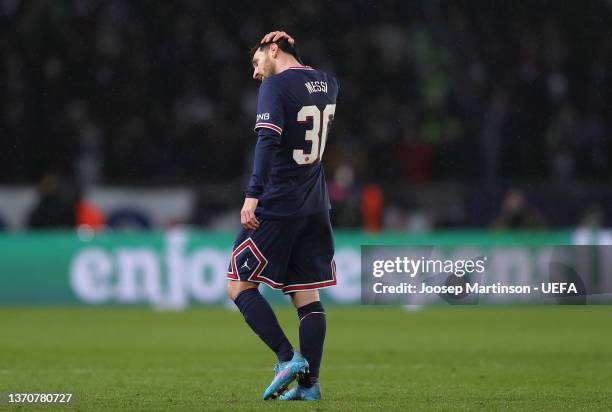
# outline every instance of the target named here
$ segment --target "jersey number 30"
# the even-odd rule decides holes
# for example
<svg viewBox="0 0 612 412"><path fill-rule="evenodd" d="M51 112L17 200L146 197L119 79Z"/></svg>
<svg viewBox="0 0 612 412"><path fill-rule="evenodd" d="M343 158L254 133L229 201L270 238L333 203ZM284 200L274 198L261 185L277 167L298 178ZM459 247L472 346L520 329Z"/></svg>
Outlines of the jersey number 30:
<svg viewBox="0 0 612 412"><path fill-rule="evenodd" d="M312 128L306 131L304 140L312 142L311 153L304 153L304 150L296 149L293 152L293 158L297 164L302 165L311 164L318 160L322 159L330 123L333 119L336 107L336 104L327 104L322 112L315 105L303 106L296 116L299 123L306 123L312 120Z"/></svg>

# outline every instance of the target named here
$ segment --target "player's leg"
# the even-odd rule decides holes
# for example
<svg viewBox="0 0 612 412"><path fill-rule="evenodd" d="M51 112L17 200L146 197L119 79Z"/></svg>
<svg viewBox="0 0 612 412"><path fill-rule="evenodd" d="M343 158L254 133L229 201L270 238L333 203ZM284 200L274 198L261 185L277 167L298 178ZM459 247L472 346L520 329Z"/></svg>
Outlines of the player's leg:
<svg viewBox="0 0 612 412"><path fill-rule="evenodd" d="M238 307L251 328L277 355L279 362L274 368L275 374L274 378L263 394L263 399L272 399L283 393L298 374L306 371L308 367L306 360L298 353L294 353L292 347L281 328L273 311L266 299L260 294L257 286L259 281L279 290L284 286L288 258L290 254L294 236L291 222L260 220L260 227L255 231L242 230L236 241L228 270L228 294Z"/></svg>
<svg viewBox="0 0 612 412"><path fill-rule="evenodd" d="M228 293L238 307L251 328L277 356L279 361L274 367L275 377L264 392L263 399L273 399L282 394L299 373L305 372L308 367L307 361L298 353L294 353L293 348L283 332L271 307L259 292L256 283L240 281L230 281L228 287Z"/></svg>
<svg viewBox="0 0 612 412"><path fill-rule="evenodd" d="M298 377L298 385L280 398L284 400L316 400L321 399L319 380L319 375L327 326L325 310L321 302L318 289L336 284L333 256L334 250L332 233L328 213L311 216L304 228L300 233L290 260L289 267L290 275L287 280L287 286L282 290L291 295L292 301L297 310L300 323L299 327L300 351L309 363L309 372Z"/></svg>
<svg viewBox="0 0 612 412"><path fill-rule="evenodd" d="M319 382L319 372L323 353L323 349L326 333L326 316L324 308L320 301L318 289L307 291L295 292L292 297L293 303L297 310L300 323L299 326L300 351L309 363L309 372L300 377L298 381L301 386L308 388Z"/></svg>
<svg viewBox="0 0 612 412"><path fill-rule="evenodd" d="M233 301L237 298L240 293L249 289L258 288L259 284L254 282L242 281L229 281L227 288L228 297Z"/></svg>
<svg viewBox="0 0 612 412"><path fill-rule="evenodd" d="M266 281L270 286L279 288L285 281L276 275L285 269L282 252L276 244L277 239L284 239L283 227L274 222L262 220L259 229L254 231L242 229L237 237L232 254L228 270L228 295L234 302L251 328L277 356L280 363L290 360L293 355L293 348L280 326L272 308L267 301L260 293L258 287L260 281Z"/></svg>
<svg viewBox="0 0 612 412"><path fill-rule="evenodd" d="M299 331L300 345L300 350L302 354L307 360L309 364L309 372L298 375L298 385L283 395L280 400L318 400L322 399L319 382L319 373L323 351L323 347L326 331L326 325L325 312L319 298L319 294L317 290L310 290L301 292L291 293L292 301L297 310L300 321Z"/></svg>
<svg viewBox="0 0 612 412"><path fill-rule="evenodd" d="M279 362L285 362L290 360L293 356L293 348L282 329L271 307L265 298L260 294L257 283L240 281L230 281L228 284L228 295L234 302L239 309L247 323L251 328L270 349L277 355Z"/></svg>

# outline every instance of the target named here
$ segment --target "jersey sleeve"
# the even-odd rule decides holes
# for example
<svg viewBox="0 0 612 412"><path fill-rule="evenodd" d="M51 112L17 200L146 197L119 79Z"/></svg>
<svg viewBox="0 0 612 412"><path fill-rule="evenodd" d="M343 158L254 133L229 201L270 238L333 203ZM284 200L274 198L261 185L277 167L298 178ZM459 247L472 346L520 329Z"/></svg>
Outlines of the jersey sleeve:
<svg viewBox="0 0 612 412"><path fill-rule="evenodd" d="M259 91L256 123L254 129L256 131L263 129L269 129L281 135L284 127L284 110L282 102L282 97L279 85L271 80L264 80L261 85Z"/></svg>
<svg viewBox="0 0 612 412"><path fill-rule="evenodd" d="M246 193L246 197L255 198L259 198L263 192L265 186L268 180L273 158L278 148L280 137L273 131L262 127L259 132L259 137L256 145L253 166L253 170Z"/></svg>

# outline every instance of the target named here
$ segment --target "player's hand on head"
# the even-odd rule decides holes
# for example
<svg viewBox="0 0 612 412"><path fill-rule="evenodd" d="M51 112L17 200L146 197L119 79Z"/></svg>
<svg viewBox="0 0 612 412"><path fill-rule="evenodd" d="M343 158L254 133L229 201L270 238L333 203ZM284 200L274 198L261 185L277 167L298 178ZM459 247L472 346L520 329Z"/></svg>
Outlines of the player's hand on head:
<svg viewBox="0 0 612 412"><path fill-rule="evenodd" d="M245 202L241 211L241 223L244 228L250 230L254 230L258 228L260 224L256 216L255 215L255 211L258 203L258 199L254 198L245 198Z"/></svg>
<svg viewBox="0 0 612 412"><path fill-rule="evenodd" d="M286 38L289 43L289 44L294 45L295 41L291 36L284 31L272 31L264 36L261 41L261 43L275 42L283 38Z"/></svg>

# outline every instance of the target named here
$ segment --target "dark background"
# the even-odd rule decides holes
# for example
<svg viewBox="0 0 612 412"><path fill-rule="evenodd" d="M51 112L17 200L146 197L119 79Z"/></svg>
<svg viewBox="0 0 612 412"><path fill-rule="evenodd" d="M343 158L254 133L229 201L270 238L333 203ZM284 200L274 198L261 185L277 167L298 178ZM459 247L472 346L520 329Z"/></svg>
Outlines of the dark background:
<svg viewBox="0 0 612 412"><path fill-rule="evenodd" d="M222 208L239 205L250 170L255 137L253 131L258 84L252 79L247 50L269 31L282 28L295 37L305 63L337 75L341 88L336 116L324 157L337 226L362 227L366 218L364 191L372 189L384 199L383 228L399 229L495 226L500 227L606 226L612 216L611 172L612 92L612 1L421 1L417 2L333 1L244 3L225 1L36 1L0 0L0 184L34 184L53 171L82 190L95 186L191 187L199 195L195 212L184 220L205 226ZM519 217L511 205L513 192L518 196ZM194 219L200 212L210 216L206 219Z"/></svg>

